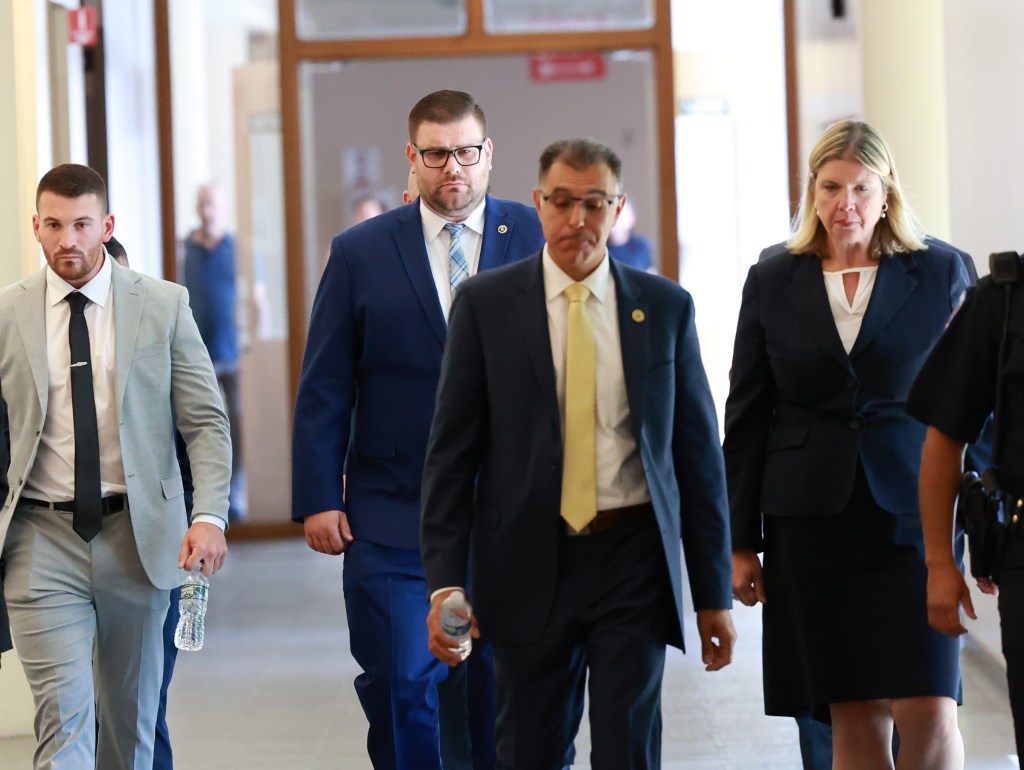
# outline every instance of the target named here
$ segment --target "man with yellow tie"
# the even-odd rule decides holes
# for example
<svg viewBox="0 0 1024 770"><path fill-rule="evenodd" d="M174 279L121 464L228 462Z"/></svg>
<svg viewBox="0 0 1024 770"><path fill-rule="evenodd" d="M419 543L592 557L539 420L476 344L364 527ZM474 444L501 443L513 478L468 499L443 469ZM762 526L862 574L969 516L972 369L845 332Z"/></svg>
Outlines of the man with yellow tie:
<svg viewBox="0 0 1024 770"><path fill-rule="evenodd" d="M622 207L621 162L611 149L589 139L554 142L541 156L535 203L547 243L538 255L463 282L454 302L424 472L421 544L432 607L427 620L431 653L453 666L460 662L455 643L439 629L440 602L454 589L468 585L476 623L493 641L498 693L498 769L541 770L558 767L578 728L588 671L593 769L659 768L661 740L660 696L666 644L682 647L682 543L707 671L729 665L735 634L731 619L731 556L724 472L715 411L700 358L691 296L674 282L614 263L607 256L607 236Z"/></svg>

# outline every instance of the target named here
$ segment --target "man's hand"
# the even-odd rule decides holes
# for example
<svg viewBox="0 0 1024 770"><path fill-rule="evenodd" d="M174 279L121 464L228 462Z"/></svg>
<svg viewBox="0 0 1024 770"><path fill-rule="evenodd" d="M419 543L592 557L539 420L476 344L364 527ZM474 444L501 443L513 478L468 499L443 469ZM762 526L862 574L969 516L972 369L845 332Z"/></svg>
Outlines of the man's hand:
<svg viewBox="0 0 1024 770"><path fill-rule="evenodd" d="M444 633L441 628L440 621L440 613L441 605L445 598L457 589L438 593L433 598L426 622L428 630L428 649L437 659L453 667L458 665L462 659L457 649L458 642ZM471 630L470 634L472 638L479 638L480 634L475 613L471 616Z"/></svg>
<svg viewBox="0 0 1024 770"><path fill-rule="evenodd" d="M698 631L701 638L702 658L706 671L714 671L719 670L730 664L732 659L732 650L737 636L731 617L731 610L702 610L697 612L697 621Z"/></svg>
<svg viewBox="0 0 1024 770"><path fill-rule="evenodd" d="M969 589L956 564L951 562L928 566L927 595L928 620L931 626L940 632L956 636L966 633L967 629L962 625L959 614L960 605L971 619L976 619Z"/></svg>
<svg viewBox="0 0 1024 770"><path fill-rule="evenodd" d="M345 552L354 539L345 513L339 510L330 510L308 515L303 522L307 544L312 550L329 555L339 555Z"/></svg>
<svg viewBox="0 0 1024 770"><path fill-rule="evenodd" d="M228 551L224 532L214 524L202 522L191 525L181 543L178 565L179 569L192 570L201 560L202 564L202 572L206 575L212 575L222 567Z"/></svg>
<svg viewBox="0 0 1024 770"><path fill-rule="evenodd" d="M998 596L999 593L997 584L990 577L981 577L976 579L976 583L979 589L984 593L988 595Z"/></svg>
<svg viewBox="0 0 1024 770"><path fill-rule="evenodd" d="M758 602L764 604L766 600L762 576L762 567L756 553L749 549L737 549L732 552L733 596L747 606L753 606Z"/></svg>

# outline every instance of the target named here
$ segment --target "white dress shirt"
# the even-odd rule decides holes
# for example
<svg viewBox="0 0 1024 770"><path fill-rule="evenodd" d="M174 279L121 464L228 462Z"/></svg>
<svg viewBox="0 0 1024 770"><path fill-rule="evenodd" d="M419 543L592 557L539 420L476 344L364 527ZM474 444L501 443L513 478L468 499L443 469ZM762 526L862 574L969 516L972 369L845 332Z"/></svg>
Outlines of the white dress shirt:
<svg viewBox="0 0 1024 770"><path fill-rule="evenodd" d="M449 266L450 260L449 256L450 234L443 227L450 222L428 208L420 198L420 210L425 241L433 277L444 317L447 323L452 302ZM460 245L466 260L469 276L475 275L479 267L484 227L486 198L459 224L465 225L460 236Z"/></svg>
<svg viewBox="0 0 1024 770"><path fill-rule="evenodd" d="M65 502L74 500L74 476L75 452L69 341L70 308L64 297L76 290L47 266L44 317L46 332L48 379L48 401L38 451L21 493L26 497L52 502ZM119 434L116 394L115 330L110 261L104 254L104 262L99 272L79 290L90 300L84 311L88 327L100 452L101 493L104 497L126 493Z"/></svg>
<svg viewBox="0 0 1024 770"><path fill-rule="evenodd" d="M597 507L599 511L645 503L650 497L638 449L631 430L631 418L624 377L617 309L617 294L606 254L596 269L581 282L592 292L585 303L594 333L596 351L596 449ZM563 291L575 281L555 264L546 244L543 251L543 274L550 340L556 377L556 385L563 440L565 431L565 395L566 347L569 301Z"/></svg>

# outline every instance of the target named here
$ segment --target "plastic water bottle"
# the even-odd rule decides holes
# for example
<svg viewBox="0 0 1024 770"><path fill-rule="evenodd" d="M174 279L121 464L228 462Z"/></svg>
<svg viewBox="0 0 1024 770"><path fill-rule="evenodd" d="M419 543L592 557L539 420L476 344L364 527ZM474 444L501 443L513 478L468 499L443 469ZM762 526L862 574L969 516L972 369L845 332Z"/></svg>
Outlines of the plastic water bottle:
<svg viewBox="0 0 1024 770"><path fill-rule="evenodd" d="M451 649L458 652L463 661L469 656L472 648L471 629L472 608L462 591L452 591L442 602L440 613L440 625L445 634L458 641L457 647Z"/></svg>
<svg viewBox="0 0 1024 770"><path fill-rule="evenodd" d="M175 633L174 641L177 649L187 651L197 651L202 649L204 641L204 621L207 608L209 580L201 571L202 567L198 566L189 572L181 588L179 607L180 616Z"/></svg>

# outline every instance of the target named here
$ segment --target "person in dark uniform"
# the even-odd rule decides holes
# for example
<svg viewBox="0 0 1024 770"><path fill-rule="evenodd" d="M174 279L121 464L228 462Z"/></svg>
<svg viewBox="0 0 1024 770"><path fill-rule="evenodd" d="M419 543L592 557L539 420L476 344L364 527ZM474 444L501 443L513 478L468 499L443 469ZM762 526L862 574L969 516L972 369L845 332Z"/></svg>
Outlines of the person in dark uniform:
<svg viewBox="0 0 1024 770"><path fill-rule="evenodd" d="M973 441L994 408L1007 295L1010 299L1009 315L1005 319L1007 334L1003 399L998 417L998 445L993 454L999 458L1002 489L1016 499L1024 498L1024 282L1018 279L1010 285L1009 293L987 276L971 291L923 367L908 399L907 412L929 426L923 449L920 477L920 502L928 571L927 594L929 622L935 629L955 637L966 632L959 613L961 605L969 618L976 619L970 593L953 551L953 510L961 475L961 458L965 444ZM996 586L990 578L979 578L979 586L985 593L998 593L998 608L1018 757L1024 759L1024 539L1018 530L1010 539Z"/></svg>
<svg viewBox="0 0 1024 770"><path fill-rule="evenodd" d="M967 287L967 276L957 251L924 237L907 205L889 149L873 127L859 121L843 121L828 128L812 149L799 223L785 250L752 266L743 290L725 418L724 448L732 518L734 595L747 606L762 602L765 713L795 717L807 712L832 724L835 767L893 768L892 730L899 729L901 767L962 768L963 752L955 708L961 697L958 643L928 627L925 605L926 576L917 497L918 466L925 427L905 415L904 402L917 373Z"/></svg>

